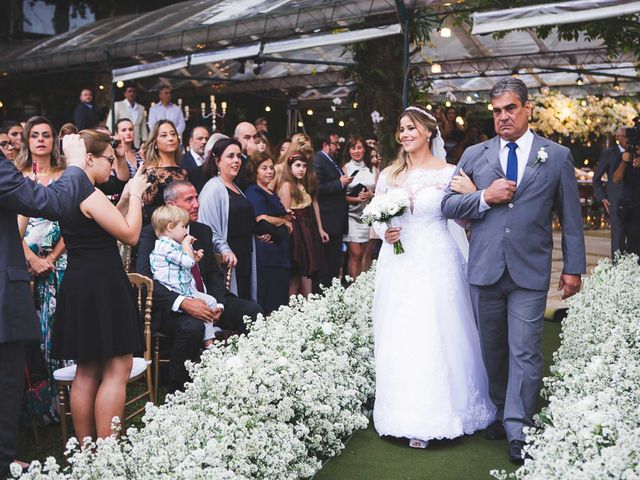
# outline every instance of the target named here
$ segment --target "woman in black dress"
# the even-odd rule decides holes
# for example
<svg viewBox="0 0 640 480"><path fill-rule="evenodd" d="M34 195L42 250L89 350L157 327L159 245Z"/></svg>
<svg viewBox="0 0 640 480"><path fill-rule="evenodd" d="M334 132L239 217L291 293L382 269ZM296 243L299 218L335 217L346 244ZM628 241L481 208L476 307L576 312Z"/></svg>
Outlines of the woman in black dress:
<svg viewBox="0 0 640 480"><path fill-rule="evenodd" d="M123 418L126 388L132 365L132 353L144 350L144 340L135 298L122 264L117 247L117 240L129 245L137 244L142 224L141 196L148 185L141 168L125 189L117 208L97 189L81 203L75 214L61 220L60 224L68 252L68 266L60 288L53 337L53 358L77 361L77 371L71 389L71 409L76 438L103 438L115 433L111 427L113 417ZM80 133L87 148L87 175L94 184L108 181L115 156L108 134L94 130L85 130Z"/></svg>
<svg viewBox="0 0 640 480"><path fill-rule="evenodd" d="M257 301L257 280L254 241L253 235L256 231L256 222L253 206L234 182L242 164L241 144L234 139L224 138L217 141L213 147L211 158L204 163L203 170L208 180L201 192L199 198L200 205L198 221L207 225L212 229L214 247L222 256L226 267L233 268L230 291L247 300ZM262 234L256 238L263 241L271 241L269 234Z"/></svg>
<svg viewBox="0 0 640 480"><path fill-rule="evenodd" d="M144 204L143 211L143 225L149 224L154 210L164 204L163 194L165 185L176 180L188 180L187 171L181 166L182 158L179 136L175 125L169 120L160 120L153 127L143 151L144 164L150 186L143 194L142 199Z"/></svg>

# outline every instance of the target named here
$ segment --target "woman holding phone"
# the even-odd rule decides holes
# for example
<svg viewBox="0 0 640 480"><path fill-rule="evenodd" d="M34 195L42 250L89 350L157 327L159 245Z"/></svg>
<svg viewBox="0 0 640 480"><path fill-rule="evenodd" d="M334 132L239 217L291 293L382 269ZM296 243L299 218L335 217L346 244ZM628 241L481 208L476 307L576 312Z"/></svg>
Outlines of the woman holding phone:
<svg viewBox="0 0 640 480"><path fill-rule="evenodd" d="M374 195L375 186L377 179L377 172L371 164L370 151L365 142L364 138L353 134L347 140L344 152L344 160L343 173L353 179L346 192L346 199L349 206L348 217L348 233L344 235L343 240L347 243L348 251L348 275L353 279L370 267L370 257L367 266L364 260L370 238L370 227L362 221L362 214L364 209Z"/></svg>

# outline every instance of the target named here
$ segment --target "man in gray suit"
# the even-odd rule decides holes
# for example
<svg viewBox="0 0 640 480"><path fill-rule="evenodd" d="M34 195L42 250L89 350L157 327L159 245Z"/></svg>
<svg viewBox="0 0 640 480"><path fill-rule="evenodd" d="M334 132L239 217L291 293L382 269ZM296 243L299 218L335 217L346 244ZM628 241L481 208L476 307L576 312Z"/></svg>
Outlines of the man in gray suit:
<svg viewBox="0 0 640 480"><path fill-rule="evenodd" d="M82 139L77 135L66 135L64 140L67 168L59 180L46 187L29 180L19 173L10 161L0 156L0 378L0 479L5 478L16 453L16 438L24 385L25 341L40 341L40 327L36 318L30 286L31 279L24 256L16 218L18 214L56 219L69 214L87 197L95 190L84 172L86 152Z"/></svg>
<svg viewBox="0 0 640 480"><path fill-rule="evenodd" d="M578 292L586 266L582 218L573 160L567 148L538 136L529 130L528 121L532 109L525 84L520 79L508 78L496 83L490 94L497 137L466 149L459 163L455 174L467 174L479 189L475 193L457 194L449 189L443 199L442 210L447 218L468 220L471 225L471 231L468 273L475 316L479 331L483 357L489 380L489 393L497 408L497 420L485 431L485 437L491 439L509 439L509 458L515 463L523 463L522 450L525 438L523 427L531 426L543 372L543 361L541 347L543 320L550 280L552 253L552 208L558 212L563 228L562 246L564 267L559 284L564 299Z"/></svg>
<svg viewBox="0 0 640 480"><path fill-rule="evenodd" d="M616 139L619 143L611 148L606 149L602 151L598 164L594 173L593 181L594 193L595 199L603 205L608 216L611 229L611 246L612 258L616 251L627 251L627 246L626 237L624 229L624 223L619 219L618 212L618 206L621 198L623 187L621 182L617 184L613 181L614 173L619 166L622 160L622 155L625 151L627 147L626 128L622 127L616 131ZM606 188L602 178L605 172L607 176Z"/></svg>

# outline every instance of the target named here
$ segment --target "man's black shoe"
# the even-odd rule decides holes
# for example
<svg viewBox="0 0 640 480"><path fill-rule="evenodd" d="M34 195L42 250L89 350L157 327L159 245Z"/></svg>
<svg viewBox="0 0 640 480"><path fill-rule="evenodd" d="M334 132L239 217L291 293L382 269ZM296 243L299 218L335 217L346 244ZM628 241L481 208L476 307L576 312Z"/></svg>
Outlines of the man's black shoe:
<svg viewBox="0 0 640 480"><path fill-rule="evenodd" d="M512 440L514 441L509 442L509 457L511 462L518 465L524 465L523 448L525 445L525 441L516 440Z"/></svg>
<svg viewBox="0 0 640 480"><path fill-rule="evenodd" d="M484 435L484 438L488 440L501 440L506 438L505 430L502 422L496 420L486 428Z"/></svg>

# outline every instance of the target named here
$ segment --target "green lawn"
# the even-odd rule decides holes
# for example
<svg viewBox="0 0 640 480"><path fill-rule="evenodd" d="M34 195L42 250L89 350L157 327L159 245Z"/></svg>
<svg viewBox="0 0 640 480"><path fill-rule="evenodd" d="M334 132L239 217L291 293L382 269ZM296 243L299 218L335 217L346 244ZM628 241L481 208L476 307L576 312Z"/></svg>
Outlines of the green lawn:
<svg viewBox="0 0 640 480"><path fill-rule="evenodd" d="M507 446L506 441L486 441L482 432L454 440L431 442L426 450L420 450L409 448L406 441L391 439L380 439L371 423L366 430L356 432L348 443L344 451L337 457L328 461L322 470L315 476L313 480L481 480L490 479L489 470L496 469L515 470L515 466L509 462L506 450ZM559 347L560 323L545 322L544 338L545 374L547 375L553 352Z"/></svg>

